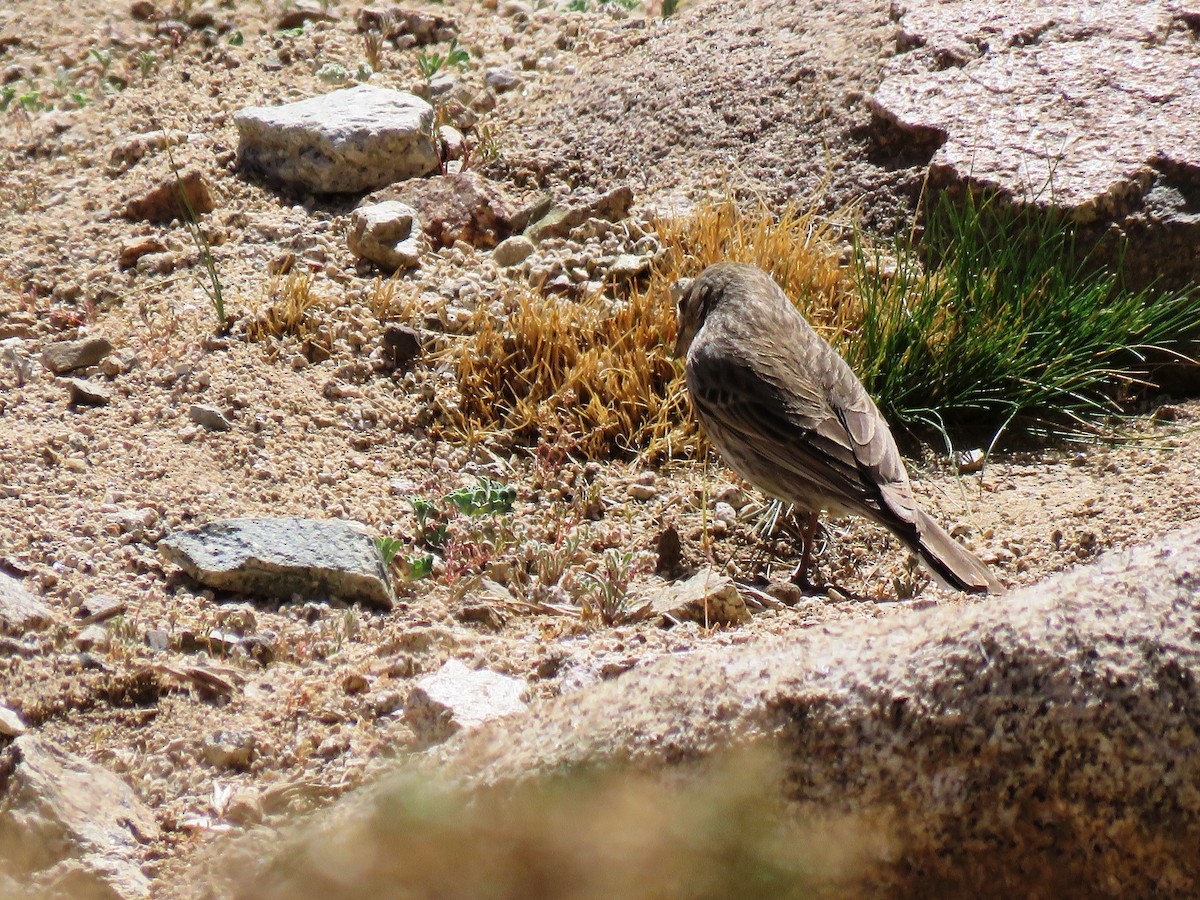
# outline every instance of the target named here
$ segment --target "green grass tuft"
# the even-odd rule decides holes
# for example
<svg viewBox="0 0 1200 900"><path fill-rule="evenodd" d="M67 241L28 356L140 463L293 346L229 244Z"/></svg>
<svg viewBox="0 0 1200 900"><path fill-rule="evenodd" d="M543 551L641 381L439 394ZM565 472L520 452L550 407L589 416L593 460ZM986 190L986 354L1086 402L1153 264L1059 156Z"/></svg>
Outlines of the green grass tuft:
<svg viewBox="0 0 1200 900"><path fill-rule="evenodd" d="M1124 289L1119 268L1098 269L1076 250L1069 225L1045 215L1010 213L987 199L937 203L928 216L922 248L900 247L894 274L881 273L880 257L859 246L856 255L856 283L861 305L859 326L841 349L891 423L918 429L928 426L937 430L982 429L997 437L1017 421L1035 432L1070 433L1123 411L1118 398L1149 383L1153 367L1147 360L1190 356L1200 331L1200 294L1194 291L1171 293Z"/></svg>

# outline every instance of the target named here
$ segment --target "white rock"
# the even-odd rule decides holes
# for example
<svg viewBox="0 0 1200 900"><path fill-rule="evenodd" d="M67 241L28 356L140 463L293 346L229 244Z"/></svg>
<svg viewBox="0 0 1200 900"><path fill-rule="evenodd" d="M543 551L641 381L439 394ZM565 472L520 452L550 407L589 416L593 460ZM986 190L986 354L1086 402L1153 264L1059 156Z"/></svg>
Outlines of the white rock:
<svg viewBox="0 0 1200 900"><path fill-rule="evenodd" d="M520 235L515 235L504 240L496 246L493 252L493 260L498 266L505 267L515 266L524 261L534 251L534 244L530 239Z"/></svg>
<svg viewBox="0 0 1200 900"><path fill-rule="evenodd" d="M287 182L298 183L317 193L359 192L379 188L397 181L426 174L438 166L438 156L432 139L434 107L414 94L364 84L276 107L250 107L234 115L239 134L239 168Z"/></svg>
<svg viewBox="0 0 1200 900"><path fill-rule="evenodd" d="M412 207L398 201L384 201L359 207L353 211L347 239L348 247L355 255L375 263L389 272L416 267L419 263L419 244L416 236L420 234L418 214Z"/></svg>
<svg viewBox="0 0 1200 900"><path fill-rule="evenodd" d="M19 580L0 572L0 633L21 634L28 630L50 624L54 618L52 612L45 604L26 589Z"/></svg>
<svg viewBox="0 0 1200 900"><path fill-rule="evenodd" d="M419 738L431 743L441 741L461 730L474 728L489 720L524 710L526 689L524 681L487 670L472 670L458 660L450 659L437 672L421 679L410 693L405 706L404 718Z"/></svg>
<svg viewBox="0 0 1200 900"><path fill-rule="evenodd" d="M744 601L731 579L710 569L704 569L685 581L669 585L655 593L649 600L653 611L671 621L696 621L703 625L739 623L748 619L749 614Z"/></svg>
<svg viewBox="0 0 1200 900"><path fill-rule="evenodd" d="M27 728L18 713L8 707L0 706L0 736L9 737L17 737L26 732Z"/></svg>

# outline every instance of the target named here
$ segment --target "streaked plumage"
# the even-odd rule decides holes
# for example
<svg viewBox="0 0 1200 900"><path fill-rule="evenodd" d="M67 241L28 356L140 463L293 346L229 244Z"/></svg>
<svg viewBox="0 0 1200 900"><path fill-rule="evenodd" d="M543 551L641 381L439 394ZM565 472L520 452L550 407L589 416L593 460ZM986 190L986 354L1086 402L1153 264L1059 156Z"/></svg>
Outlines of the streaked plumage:
<svg viewBox="0 0 1200 900"><path fill-rule="evenodd" d="M752 265L722 263L711 266L682 290L679 298L677 355L686 355L686 378L692 404L709 437L730 467L768 494L811 513L826 510L835 515L854 513L888 528L926 564L940 582L964 591L1000 593L1004 588L986 566L935 523L915 502L904 463L885 420L850 367L813 329L770 276Z"/></svg>

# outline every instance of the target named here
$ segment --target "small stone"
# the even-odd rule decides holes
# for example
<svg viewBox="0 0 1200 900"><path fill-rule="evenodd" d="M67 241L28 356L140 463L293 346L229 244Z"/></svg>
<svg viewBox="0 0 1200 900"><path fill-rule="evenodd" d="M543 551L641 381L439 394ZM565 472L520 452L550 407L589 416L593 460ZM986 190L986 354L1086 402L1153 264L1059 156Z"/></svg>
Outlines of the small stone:
<svg viewBox="0 0 1200 900"><path fill-rule="evenodd" d="M205 739L202 749L205 760L214 767L223 769L246 770L257 754L257 739L255 735L246 731L227 730L214 733Z"/></svg>
<svg viewBox="0 0 1200 900"><path fill-rule="evenodd" d="M677 528L673 525L669 525L658 535L655 542L657 557L655 573L661 577L668 578L674 578L682 567L682 544Z"/></svg>
<svg viewBox="0 0 1200 900"><path fill-rule="evenodd" d="M98 336L75 341L62 341L49 344L44 348L42 355L43 365L54 374L60 374L97 364L113 350L112 344L103 337Z"/></svg>
<svg viewBox="0 0 1200 900"><path fill-rule="evenodd" d="M505 68L491 68L485 71L484 80L485 85L497 93L501 93L512 90L521 84L521 76L513 70Z"/></svg>
<svg viewBox="0 0 1200 900"><path fill-rule="evenodd" d="M177 175L173 174L155 183L127 203L122 213L127 219L163 223L176 219L185 220L190 212L198 216L213 211L214 205L207 180L199 170L191 169Z"/></svg>
<svg viewBox="0 0 1200 900"><path fill-rule="evenodd" d="M405 706L404 718L418 738L428 743L437 743L464 729L472 729L487 721L525 709L526 686L524 681L487 670L472 670L458 660L450 659L435 673L421 679L410 693Z"/></svg>
<svg viewBox="0 0 1200 900"><path fill-rule="evenodd" d="M99 624L91 624L82 629L75 639L75 645L82 651L104 651L109 647L110 637L105 627Z"/></svg>
<svg viewBox="0 0 1200 900"><path fill-rule="evenodd" d="M325 9L317 0L294 0L288 6L276 22L276 28L280 30L289 30L303 26L305 23L314 21L327 22L336 21L336 17Z"/></svg>
<svg viewBox="0 0 1200 900"><path fill-rule="evenodd" d="M438 130L439 142L443 150L443 159L448 160L454 160L461 159L464 155L466 146L464 137L461 131L450 125L441 125Z"/></svg>
<svg viewBox="0 0 1200 900"><path fill-rule="evenodd" d="M623 254L616 257L609 269L609 276L617 282L624 282L633 280L649 271L651 262L650 257L627 254Z"/></svg>
<svg viewBox="0 0 1200 900"><path fill-rule="evenodd" d="M385 328L382 338L382 345L385 356L385 360L392 370L406 368L420 353L422 349L422 343L419 331L408 326L398 325L390 325Z"/></svg>
<svg viewBox="0 0 1200 900"><path fill-rule="evenodd" d="M0 571L0 632L19 636L30 630L50 625L54 620L52 612L45 604L26 589L20 581Z"/></svg>
<svg viewBox="0 0 1200 900"><path fill-rule="evenodd" d="M347 238L348 247L355 255L375 263L389 273L418 266L420 260L420 246L415 236L421 231L417 212L412 207L397 201L385 201L361 206L353 211Z"/></svg>
<svg viewBox="0 0 1200 900"><path fill-rule="evenodd" d="M713 519L718 522L722 523L728 531L732 531L736 527L737 521L737 511L732 505L723 501L719 501L713 505Z"/></svg>
<svg viewBox="0 0 1200 900"><path fill-rule="evenodd" d="M132 18L144 21L151 21L160 18L160 13L158 9L151 0L134 0L130 7L130 14Z"/></svg>
<svg viewBox="0 0 1200 900"><path fill-rule="evenodd" d="M669 622L694 621L706 626L717 624L736 624L749 620L749 613L742 597L731 579L710 569L703 569L688 580L662 588L650 597L650 608Z"/></svg>
<svg viewBox="0 0 1200 900"><path fill-rule="evenodd" d="M107 406L111 401L111 393L101 385L93 383L81 378L68 378L67 382L68 390L68 402L71 407L85 406L96 407Z"/></svg>
<svg viewBox="0 0 1200 900"><path fill-rule="evenodd" d="M76 615L82 618L85 625L103 621L126 612L127 604L123 601L108 594L93 594L85 599L76 610Z"/></svg>
<svg viewBox="0 0 1200 900"><path fill-rule="evenodd" d="M118 265L120 269L124 270L135 266L140 258L149 254L163 253L168 249L162 242L155 238L145 237L126 244L121 248L118 260Z"/></svg>
<svg viewBox="0 0 1200 900"><path fill-rule="evenodd" d="M17 737L27 732L28 729L18 713L11 709L5 706L0 706L0 736L12 738Z"/></svg>
<svg viewBox="0 0 1200 900"><path fill-rule="evenodd" d="M986 458L986 454L984 450L978 448L959 453L956 460L957 468L960 474L971 474L979 472L983 469Z"/></svg>
<svg viewBox="0 0 1200 900"><path fill-rule="evenodd" d="M210 431L223 432L231 430L232 424L221 411L211 406L197 404L190 407L188 415L191 421Z"/></svg>
<svg viewBox="0 0 1200 900"><path fill-rule="evenodd" d="M155 629L146 631L145 638L146 644L150 649L161 652L166 651L170 648L170 638L167 631L159 629Z"/></svg>
<svg viewBox="0 0 1200 900"><path fill-rule="evenodd" d="M509 267L517 265L525 260L535 249L532 241L522 235L514 235L500 242L493 251L493 260L498 266Z"/></svg>
<svg viewBox="0 0 1200 900"><path fill-rule="evenodd" d="M652 499L657 496L658 490L654 486L636 482L628 486L627 493L632 499L640 501L647 501Z"/></svg>

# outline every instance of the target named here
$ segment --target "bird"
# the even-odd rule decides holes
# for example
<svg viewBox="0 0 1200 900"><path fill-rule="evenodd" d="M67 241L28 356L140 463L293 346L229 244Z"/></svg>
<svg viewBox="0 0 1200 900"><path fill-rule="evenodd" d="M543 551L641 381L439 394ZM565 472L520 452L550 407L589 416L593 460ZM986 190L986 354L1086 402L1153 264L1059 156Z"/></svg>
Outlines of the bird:
<svg viewBox="0 0 1200 900"><path fill-rule="evenodd" d="M885 527L916 555L942 586L966 592L1000 594L1006 589L985 564L941 528L916 502L905 465L887 422L852 368L812 327L772 277L756 265L721 261L706 268L695 279L679 281L671 288L677 302L676 357L684 361L686 384L694 411L712 444L732 470L767 494L806 513L801 560L792 580L807 588L812 542L822 510L834 516L859 515Z"/></svg>

